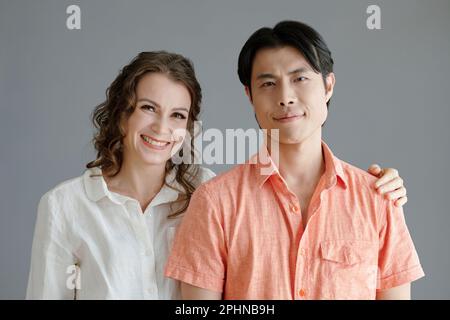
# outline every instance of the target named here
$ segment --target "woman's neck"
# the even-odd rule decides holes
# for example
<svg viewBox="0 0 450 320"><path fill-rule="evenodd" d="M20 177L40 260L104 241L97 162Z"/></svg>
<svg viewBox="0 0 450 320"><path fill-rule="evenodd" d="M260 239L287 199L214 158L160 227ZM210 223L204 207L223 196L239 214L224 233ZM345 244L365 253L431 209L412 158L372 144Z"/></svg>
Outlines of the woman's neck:
<svg viewBox="0 0 450 320"><path fill-rule="evenodd" d="M118 174L111 178L105 178L110 191L124 195L137 200L140 204L143 212L163 186L165 181L165 164L155 165L141 164L124 159L120 170Z"/></svg>

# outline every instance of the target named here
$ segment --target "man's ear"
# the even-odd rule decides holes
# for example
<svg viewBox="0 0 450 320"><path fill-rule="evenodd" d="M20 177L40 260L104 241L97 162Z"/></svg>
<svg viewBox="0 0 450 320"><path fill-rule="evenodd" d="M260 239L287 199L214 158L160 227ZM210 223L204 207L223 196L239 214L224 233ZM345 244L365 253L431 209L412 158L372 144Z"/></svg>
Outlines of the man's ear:
<svg viewBox="0 0 450 320"><path fill-rule="evenodd" d="M251 103L252 103L252 99L251 92L250 88L247 86L243 87L245 88L245 92L250 102Z"/></svg>
<svg viewBox="0 0 450 320"><path fill-rule="evenodd" d="M334 86L336 81L335 76L333 72L331 72L326 76L325 81L325 86L326 102L328 102L331 98L333 94L333 92Z"/></svg>

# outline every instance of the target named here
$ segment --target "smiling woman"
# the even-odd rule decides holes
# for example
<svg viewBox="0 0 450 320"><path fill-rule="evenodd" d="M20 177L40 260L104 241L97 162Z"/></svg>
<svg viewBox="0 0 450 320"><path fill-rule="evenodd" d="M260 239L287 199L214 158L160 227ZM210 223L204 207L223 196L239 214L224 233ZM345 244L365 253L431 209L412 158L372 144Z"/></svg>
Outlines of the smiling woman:
<svg viewBox="0 0 450 320"><path fill-rule="evenodd" d="M172 156L179 151L183 138L182 133L187 131L193 136L194 123L200 111L201 90L190 61L180 55L163 52L143 52L124 67L107 91L106 101L97 106L93 113L93 121L97 131L93 140L98 157L87 165L88 170L81 176L62 183L45 194L40 201L33 245L31 268L27 293L28 299L148 299L179 299L179 285L176 281L163 277L163 270L171 245L174 233L195 189L200 183L214 176L213 172L194 164L172 162ZM70 274L71 270L77 270L75 275Z"/></svg>
<svg viewBox="0 0 450 320"><path fill-rule="evenodd" d="M104 175L109 179L110 185L116 185L119 179L115 179L126 160L136 166L143 162L159 166L163 165L166 175L176 166L176 179L186 192L186 201L191 197L194 187L187 176L195 176L198 167L194 164L183 163L175 165L170 158L177 150L174 146L179 147L182 136L175 136L182 129L188 130L193 137L194 122L198 120L202 95L200 86L195 76L191 63L181 56L164 52L143 52L134 59L128 66L124 67L121 73L107 90L107 100L98 106L94 112L93 117L94 124L99 130L94 139L94 145L98 152L97 159L87 164L87 168L101 167ZM187 208L188 200L184 205L175 214L182 212ZM162 152L149 152L148 148ZM149 130L154 133L149 134Z"/></svg>
<svg viewBox="0 0 450 320"><path fill-rule="evenodd" d="M175 133L185 130L187 125L191 99L189 91L185 86L172 80L166 75L159 73L150 73L143 76L140 80L136 88L136 104L134 111L123 125L125 136L123 141L124 151L124 162L130 161L134 166L143 165L157 165L165 164L172 154L176 152L179 147L183 137L176 136ZM171 95L161 94L165 92L171 92Z"/></svg>

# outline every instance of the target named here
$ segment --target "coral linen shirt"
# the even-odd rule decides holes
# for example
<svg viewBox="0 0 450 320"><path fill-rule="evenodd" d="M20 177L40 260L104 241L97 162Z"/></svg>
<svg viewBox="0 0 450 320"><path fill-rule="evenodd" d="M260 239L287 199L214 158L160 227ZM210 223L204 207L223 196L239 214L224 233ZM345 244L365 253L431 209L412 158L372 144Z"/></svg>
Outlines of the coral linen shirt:
<svg viewBox="0 0 450 320"><path fill-rule="evenodd" d="M272 161L269 166L271 174L260 174L264 166L258 157L210 180L199 187L194 194L189 207L175 236L174 244L165 271L166 276L206 289L223 293L223 299L375 299L377 290L387 289L414 281L424 275L401 208L395 207L392 202L377 194L373 186L377 178L336 158L326 144L321 143L326 168L312 196L307 215L309 219L304 229L298 199L289 189Z"/></svg>

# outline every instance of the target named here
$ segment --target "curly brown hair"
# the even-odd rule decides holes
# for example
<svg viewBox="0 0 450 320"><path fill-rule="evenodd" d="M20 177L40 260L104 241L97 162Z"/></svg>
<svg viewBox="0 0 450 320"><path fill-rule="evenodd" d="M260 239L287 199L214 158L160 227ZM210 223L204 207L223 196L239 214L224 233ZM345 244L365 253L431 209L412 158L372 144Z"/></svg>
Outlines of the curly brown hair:
<svg viewBox="0 0 450 320"><path fill-rule="evenodd" d="M119 74L106 91L106 100L95 108L92 115L92 120L97 131L92 141L97 152L97 159L86 164L87 168L100 167L104 176L113 177L119 173L123 160L123 141L125 134L122 125L134 111L136 104L136 87L139 81L147 73L161 73L166 75L174 81L182 83L189 91L191 99L191 106L188 118L187 129L191 136L194 137L194 124L198 119L202 96L200 84L196 78L192 62L181 55L164 51L157 51L153 52L142 52L120 71ZM181 206L168 217L175 217L185 211L196 187L194 179L198 172L198 165L185 163L175 164L170 158L165 165L165 176L172 170L176 170L175 180L181 185L184 190L178 190L183 195L175 202L181 202ZM194 159L194 139L191 139L191 159Z"/></svg>

